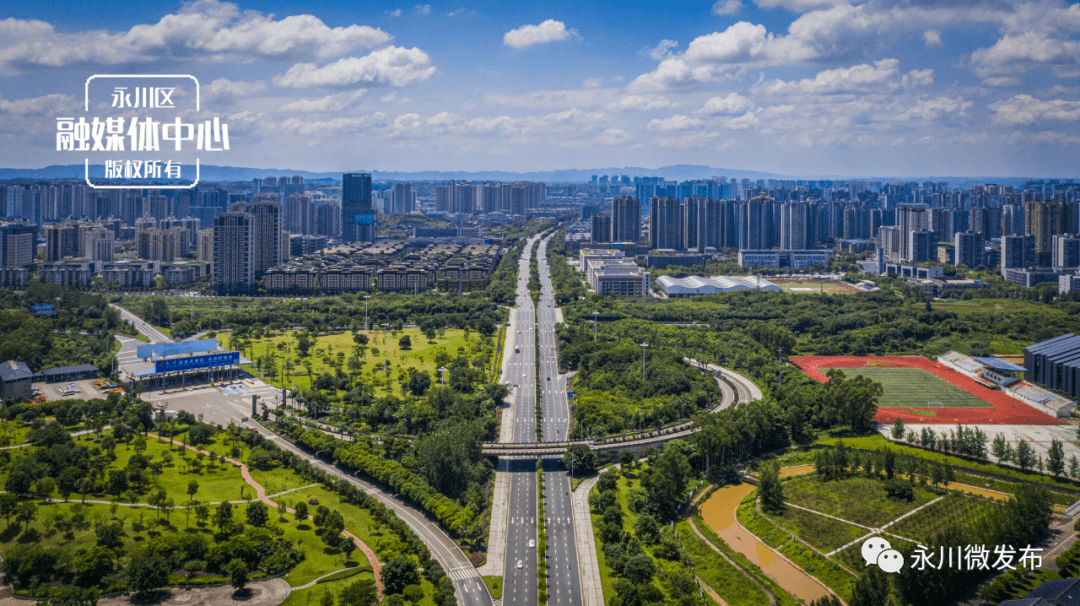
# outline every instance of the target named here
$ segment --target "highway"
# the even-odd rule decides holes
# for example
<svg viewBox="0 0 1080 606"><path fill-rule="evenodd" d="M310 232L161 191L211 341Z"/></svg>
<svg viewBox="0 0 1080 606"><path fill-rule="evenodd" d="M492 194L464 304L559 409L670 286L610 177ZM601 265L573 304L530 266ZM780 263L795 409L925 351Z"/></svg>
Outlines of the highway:
<svg viewBox="0 0 1080 606"><path fill-rule="evenodd" d="M110 304L110 306L117 310L123 319L133 324L137 331L148 338L150 344L172 343L174 341L149 323L140 318L131 312L115 304Z"/></svg>
<svg viewBox="0 0 1080 606"><path fill-rule="evenodd" d="M537 568L537 515L538 503L535 459L508 461L510 477L509 518L507 527L503 595L503 606L532 606L538 603ZM536 372L535 368L536 314L528 289L532 246L539 236L534 236L527 241L519 265L519 278L516 291L516 320L515 351L511 353L508 382L515 394L513 438L515 442L536 442Z"/></svg>
<svg viewBox="0 0 1080 606"><path fill-rule="evenodd" d="M549 604L556 606L581 606L582 602L570 491L570 479L560 460L548 458L544 460L544 492L548 566ZM543 442L566 440L569 430L569 409L564 379L559 375L557 346L555 300L546 253L550 235L541 241L538 251L538 267L541 289L537 319L539 342Z"/></svg>

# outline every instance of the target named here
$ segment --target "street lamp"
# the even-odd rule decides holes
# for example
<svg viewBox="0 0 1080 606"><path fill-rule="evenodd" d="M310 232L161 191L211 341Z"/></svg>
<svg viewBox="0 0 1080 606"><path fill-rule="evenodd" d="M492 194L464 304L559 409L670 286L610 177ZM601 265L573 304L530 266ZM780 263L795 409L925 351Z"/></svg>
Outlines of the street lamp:
<svg viewBox="0 0 1080 606"><path fill-rule="evenodd" d="M364 324L365 334L369 331L368 314L368 303L371 296L364 296L365 302L365 326Z"/></svg>
<svg viewBox="0 0 1080 606"><path fill-rule="evenodd" d="M645 349L649 345L644 342L639 345L643 348L642 371L642 381L646 380L645 379Z"/></svg>
<svg viewBox="0 0 1080 606"><path fill-rule="evenodd" d="M594 318L594 342L596 342L597 338L597 317L599 312L594 310L593 314Z"/></svg>
<svg viewBox="0 0 1080 606"><path fill-rule="evenodd" d="M449 369L445 367L440 367L438 370L440 373L442 385L442 389L445 389L445 372Z"/></svg>

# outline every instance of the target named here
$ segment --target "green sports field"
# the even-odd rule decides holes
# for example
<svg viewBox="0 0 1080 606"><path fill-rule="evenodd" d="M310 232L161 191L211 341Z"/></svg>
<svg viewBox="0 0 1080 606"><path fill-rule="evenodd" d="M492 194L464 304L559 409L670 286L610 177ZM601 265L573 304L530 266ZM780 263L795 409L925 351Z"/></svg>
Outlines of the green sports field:
<svg viewBox="0 0 1080 606"><path fill-rule="evenodd" d="M877 405L881 408L901 408L924 407L944 408L977 407L992 408L991 404L967 392L928 372L915 368L861 367L863 368L841 368L846 377L864 376L883 385L883 393Z"/></svg>

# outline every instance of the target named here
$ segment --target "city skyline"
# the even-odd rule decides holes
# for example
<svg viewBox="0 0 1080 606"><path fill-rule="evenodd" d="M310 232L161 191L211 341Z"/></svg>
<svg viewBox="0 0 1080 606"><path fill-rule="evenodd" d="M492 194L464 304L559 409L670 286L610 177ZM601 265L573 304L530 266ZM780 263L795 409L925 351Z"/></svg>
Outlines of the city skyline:
<svg viewBox="0 0 1080 606"><path fill-rule="evenodd" d="M106 115L82 110L83 83L91 73L190 73L202 81L202 118L219 117L230 126L232 148L203 163L329 171L507 170L520 172L606 166L708 165L789 175L1070 177L1080 136L1079 74L1080 4L1052 0L972 5L881 1L848 3L837 0L726 0L669 6L628 3L588 6L555 1L533 6L373 3L358 11L334 2L305 2L299 9L279 3L202 0L151 7L90 1L83 12L65 11L60 4L16 3L0 15L0 133L5 139L0 165L15 169L79 163L83 157L54 150L56 117ZM106 158L98 151L89 161L99 164ZM109 14L108 27L99 26L101 14Z"/></svg>

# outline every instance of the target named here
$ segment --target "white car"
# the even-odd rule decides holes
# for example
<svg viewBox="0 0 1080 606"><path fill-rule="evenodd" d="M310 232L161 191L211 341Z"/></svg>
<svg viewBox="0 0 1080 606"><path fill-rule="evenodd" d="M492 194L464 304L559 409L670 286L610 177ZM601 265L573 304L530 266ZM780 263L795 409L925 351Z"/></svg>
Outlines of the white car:
<svg viewBox="0 0 1080 606"><path fill-rule="evenodd" d="M528 545L531 548L535 548L535 541L533 540L529 540Z"/></svg>
<svg viewBox="0 0 1080 606"><path fill-rule="evenodd" d="M523 568L523 562L522 560L518 560L516 567L519 569Z"/></svg>

